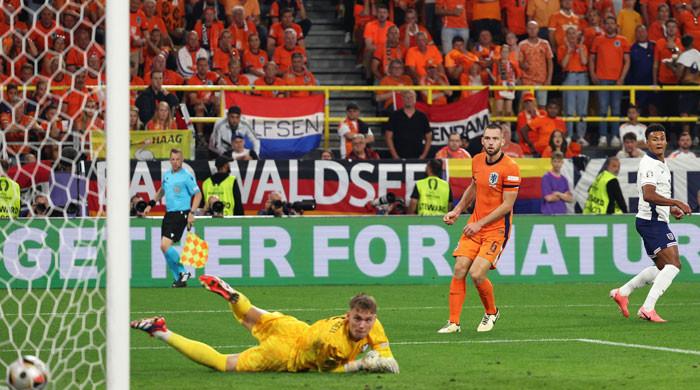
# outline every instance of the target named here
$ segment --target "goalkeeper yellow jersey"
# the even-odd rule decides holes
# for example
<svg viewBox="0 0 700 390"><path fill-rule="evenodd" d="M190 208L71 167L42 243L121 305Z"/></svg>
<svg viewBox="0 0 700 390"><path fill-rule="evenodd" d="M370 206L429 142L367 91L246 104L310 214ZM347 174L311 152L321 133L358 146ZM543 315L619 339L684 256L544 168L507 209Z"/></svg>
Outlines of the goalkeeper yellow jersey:
<svg viewBox="0 0 700 390"><path fill-rule="evenodd" d="M356 359L360 353L372 349L378 352L381 357L393 357L383 326L377 318L368 336L358 341L354 341L350 339L346 321L344 316L337 316L317 321L304 331L296 341L296 345L288 363L288 371L292 372L313 370L324 371L335 371L342 370L345 364Z"/></svg>

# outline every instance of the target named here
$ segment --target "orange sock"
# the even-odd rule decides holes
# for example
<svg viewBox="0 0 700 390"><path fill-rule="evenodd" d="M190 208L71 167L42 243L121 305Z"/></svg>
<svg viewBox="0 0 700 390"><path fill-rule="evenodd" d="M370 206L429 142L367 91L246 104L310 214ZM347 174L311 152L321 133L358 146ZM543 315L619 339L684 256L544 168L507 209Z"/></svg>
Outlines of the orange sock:
<svg viewBox="0 0 700 390"><path fill-rule="evenodd" d="M466 283L464 278L453 278L450 285L449 296L449 321L456 324L460 323L461 312L466 296Z"/></svg>
<svg viewBox="0 0 700 390"><path fill-rule="evenodd" d="M485 309L486 314L496 314L497 310L495 304L495 299L493 291L493 285L487 277L485 280L476 286L483 305Z"/></svg>

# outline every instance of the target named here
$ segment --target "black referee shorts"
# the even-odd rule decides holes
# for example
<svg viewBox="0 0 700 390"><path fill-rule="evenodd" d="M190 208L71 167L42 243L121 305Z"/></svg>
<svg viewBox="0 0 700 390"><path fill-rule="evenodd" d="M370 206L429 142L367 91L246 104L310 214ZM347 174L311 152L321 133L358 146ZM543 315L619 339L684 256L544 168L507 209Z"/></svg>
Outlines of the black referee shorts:
<svg viewBox="0 0 700 390"><path fill-rule="evenodd" d="M166 212L162 222L161 231L161 236L171 239L174 243L179 242L187 225L187 218L189 213L189 209L184 211L174 211Z"/></svg>

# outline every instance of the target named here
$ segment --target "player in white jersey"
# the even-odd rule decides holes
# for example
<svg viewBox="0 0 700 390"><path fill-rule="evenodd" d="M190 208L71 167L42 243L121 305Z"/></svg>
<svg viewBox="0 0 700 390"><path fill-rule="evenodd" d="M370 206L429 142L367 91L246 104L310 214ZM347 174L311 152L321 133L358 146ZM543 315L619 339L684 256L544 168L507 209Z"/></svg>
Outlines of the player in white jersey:
<svg viewBox="0 0 700 390"><path fill-rule="evenodd" d="M636 312L640 318L653 322L667 322L655 312L655 303L670 285L681 268L677 241L669 228L669 214L678 219L691 213L690 207L684 202L671 198L671 173L664 159L665 151L667 145L665 128L659 124L652 124L646 129L645 134L648 150L640 162L637 178L637 184L639 192L638 212L636 216L636 229L642 238L646 252L655 264L643 270L621 287L610 291L610 296L617 304L625 317L629 317L628 296L636 289L648 284L652 286L642 307Z"/></svg>

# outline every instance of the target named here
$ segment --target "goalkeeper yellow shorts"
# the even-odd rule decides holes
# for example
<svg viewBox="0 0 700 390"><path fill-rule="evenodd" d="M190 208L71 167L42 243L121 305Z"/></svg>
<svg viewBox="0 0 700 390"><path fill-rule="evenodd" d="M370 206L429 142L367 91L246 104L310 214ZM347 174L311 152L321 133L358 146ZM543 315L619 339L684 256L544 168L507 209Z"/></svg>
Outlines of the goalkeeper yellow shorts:
<svg viewBox="0 0 700 390"><path fill-rule="evenodd" d="M259 345L246 350L239 355L235 371L248 372L277 371L286 371L289 358L296 344L297 339L310 325L293 317L277 312L272 312L262 316L259 321L252 329L252 335L259 341Z"/></svg>

